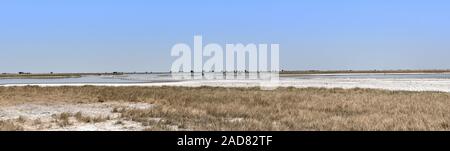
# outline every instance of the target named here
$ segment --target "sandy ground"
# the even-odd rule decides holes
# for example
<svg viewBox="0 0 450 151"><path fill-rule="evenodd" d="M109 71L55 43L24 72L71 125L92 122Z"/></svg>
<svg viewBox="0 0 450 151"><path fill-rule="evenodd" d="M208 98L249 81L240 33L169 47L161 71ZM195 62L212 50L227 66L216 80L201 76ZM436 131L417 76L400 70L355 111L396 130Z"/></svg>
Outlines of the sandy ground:
<svg viewBox="0 0 450 151"><path fill-rule="evenodd" d="M429 91L450 92L450 79L357 79L353 78L349 79L329 78L300 79L293 79L285 78L287 79L282 79L277 83L271 83L275 86L304 88L308 87L329 88L343 88L347 89L354 88L366 88L377 89L392 90L415 91ZM251 80L194 80L192 81L171 82L163 83L147 83L125 84L87 84L83 83L77 84L31 84L34 86L82 86L86 85L101 86L176 86L197 87L201 86L224 87L255 87L267 84L267 81ZM27 86L28 84L11 84L9 85L2 85L5 86Z"/></svg>
<svg viewBox="0 0 450 151"><path fill-rule="evenodd" d="M123 103L111 102L109 103L74 104L46 104L42 103L22 104L10 106L4 106L0 107L0 121L12 121L21 126L28 131L42 130L49 131L136 131L143 130L144 128L141 123L126 120L121 118L119 113L113 113L113 108L142 109L147 109L152 107L152 104L140 103ZM85 122L77 121L74 116L69 118L69 124L66 126L62 126L58 125L57 118L54 117L63 113L68 114L75 114L79 112L84 116L93 117L99 117L108 119L100 122Z"/></svg>

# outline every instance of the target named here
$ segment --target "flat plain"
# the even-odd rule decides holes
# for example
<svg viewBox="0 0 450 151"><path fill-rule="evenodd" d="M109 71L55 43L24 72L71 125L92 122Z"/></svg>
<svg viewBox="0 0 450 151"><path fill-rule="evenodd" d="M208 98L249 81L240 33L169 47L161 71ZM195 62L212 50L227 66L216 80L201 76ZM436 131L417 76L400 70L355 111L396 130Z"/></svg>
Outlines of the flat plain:
<svg viewBox="0 0 450 151"><path fill-rule="evenodd" d="M417 92L364 89L353 89L297 88L287 87L269 91L256 88L195 87L125 87L75 86L53 87L22 86L24 87L0 87L0 130L107 130L200 130L253 130L260 131L271 130L280 131L301 130L312 131L335 130L339 131L348 130L366 131L371 130L403 131L410 130L450 130L450 93L440 92Z"/></svg>

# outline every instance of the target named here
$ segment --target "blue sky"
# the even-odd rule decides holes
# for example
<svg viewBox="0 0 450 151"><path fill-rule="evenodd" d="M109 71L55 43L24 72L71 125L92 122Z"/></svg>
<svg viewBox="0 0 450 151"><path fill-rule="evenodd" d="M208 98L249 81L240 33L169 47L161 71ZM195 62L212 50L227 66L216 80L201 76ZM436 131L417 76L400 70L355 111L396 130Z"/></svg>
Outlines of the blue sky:
<svg viewBox="0 0 450 151"><path fill-rule="evenodd" d="M281 67L285 69L309 70L313 69L328 70L417 69L450 69L450 1L440 0L326 0L258 1L220 0L216 1L200 0L187 1L179 0L161 0L157 1L137 0L1 0L0 4L0 72L99 72L122 71L168 71L174 58L170 56L170 50L173 45L181 42L192 44L194 35L202 35L205 43L279 43Z"/></svg>

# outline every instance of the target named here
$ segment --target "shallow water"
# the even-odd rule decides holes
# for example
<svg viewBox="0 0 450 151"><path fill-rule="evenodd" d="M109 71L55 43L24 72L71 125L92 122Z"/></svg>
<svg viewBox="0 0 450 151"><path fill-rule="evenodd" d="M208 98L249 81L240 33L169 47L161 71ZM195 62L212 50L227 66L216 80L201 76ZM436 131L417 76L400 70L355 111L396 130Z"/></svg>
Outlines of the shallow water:
<svg viewBox="0 0 450 151"><path fill-rule="evenodd" d="M137 83L144 82L146 81L134 80L130 80L118 78L99 76L82 76L84 77L74 78L66 78L46 79L0 79L0 84L57 84L76 83Z"/></svg>
<svg viewBox="0 0 450 151"><path fill-rule="evenodd" d="M168 73L160 73L158 74L132 74L112 76L85 76L78 78L68 78L46 79L0 79L0 85L11 84L69 84L90 83L107 84L120 83L118 84L127 83L147 83L170 82L183 81L179 79L180 75L173 76ZM312 79L450 79L450 74L329 74L325 75L282 75L279 80ZM213 76L221 76L221 73L214 73ZM189 79L184 79L184 81L191 79L187 78ZM190 74L187 74L189 78Z"/></svg>

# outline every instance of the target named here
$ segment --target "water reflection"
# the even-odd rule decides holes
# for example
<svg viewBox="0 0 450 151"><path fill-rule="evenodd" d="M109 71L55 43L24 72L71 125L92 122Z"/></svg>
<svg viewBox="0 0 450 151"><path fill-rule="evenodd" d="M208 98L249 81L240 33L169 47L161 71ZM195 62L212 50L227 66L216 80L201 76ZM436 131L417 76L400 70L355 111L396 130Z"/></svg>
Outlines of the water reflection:
<svg viewBox="0 0 450 151"><path fill-rule="evenodd" d="M170 82L182 81L197 80L252 80L261 78L261 74L251 73L211 73L203 74L199 73L193 76L191 73L179 73L175 74L165 73L154 73L152 74L132 74L120 75L98 76L84 76L77 78L67 78L45 79L0 79L0 85L9 84L61 84L94 83L147 83ZM357 74L313 75L284 75L280 75L280 80L286 79L290 80L301 79L328 79L332 78L357 79L450 79L450 74Z"/></svg>

